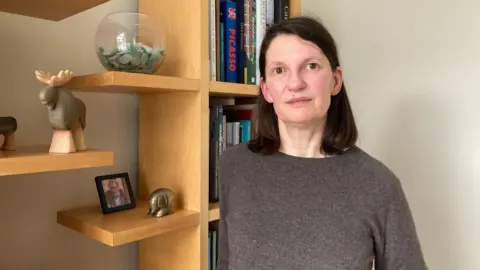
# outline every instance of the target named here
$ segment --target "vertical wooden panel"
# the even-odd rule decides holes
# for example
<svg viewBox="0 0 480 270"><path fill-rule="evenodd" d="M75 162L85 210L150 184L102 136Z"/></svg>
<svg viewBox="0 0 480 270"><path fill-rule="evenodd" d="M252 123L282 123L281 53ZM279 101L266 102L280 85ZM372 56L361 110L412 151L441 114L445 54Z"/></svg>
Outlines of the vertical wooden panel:
<svg viewBox="0 0 480 270"><path fill-rule="evenodd" d="M200 249L201 258L199 262L199 269L204 270L208 270L208 235L209 221L208 217L209 205L209 149L210 145L209 122L209 100L210 70L209 49L210 37L209 33L210 13L210 0L198 0L201 4L200 12L201 22L201 36L200 40L201 54L201 116L201 125L200 132L201 144L200 153L201 157L200 166L200 177L201 181L200 196L201 200L200 207L201 211L200 218L200 235L201 251ZM220 29L216 29L216 32L219 33ZM216 16L220 16L218 10Z"/></svg>
<svg viewBox="0 0 480 270"><path fill-rule="evenodd" d="M290 17L293 17L301 15L301 0L290 0Z"/></svg>
<svg viewBox="0 0 480 270"><path fill-rule="evenodd" d="M142 197L146 197L154 189L162 186L172 188L177 194L178 207L198 211L203 215L202 190L206 189L202 178L203 146L204 123L204 95L203 90L197 93L175 93L148 95L142 96L140 107L140 164L139 189ZM208 55L208 43L206 48L198 42L208 37L208 25L203 24L202 10L208 9L203 0L139 0L139 12L147 14L159 22L167 41L165 61L156 74L186 78L202 79L202 62L205 51ZM164 269L175 270L198 270L204 257L202 235L202 226L200 226L141 241L139 247L139 269L144 270Z"/></svg>
<svg viewBox="0 0 480 270"><path fill-rule="evenodd" d="M168 187L177 192L177 206L184 209L199 211L200 167L200 155L201 143L199 135L200 131L200 93L169 92L165 93L142 95L140 99L139 126L139 162L140 182L139 189L141 198L146 199L153 190L160 187Z"/></svg>
<svg viewBox="0 0 480 270"><path fill-rule="evenodd" d="M199 79L201 71L201 58L202 48L199 43L201 36L204 32L202 28L201 19L201 0L139 0L138 10L141 13L147 14L156 20L164 33L166 40L166 56L165 61L157 72L157 74L187 78Z"/></svg>
<svg viewBox="0 0 480 270"><path fill-rule="evenodd" d="M169 93L147 94L140 97L139 128L139 197L146 200L150 193L157 188L164 187L172 189L176 194L176 207L189 210L200 211L202 182L200 177L202 140L200 135L201 129L201 96L200 92L194 93L171 92ZM199 269L200 261L200 231L198 226L192 229L184 230L141 241L139 249L140 270L146 270L161 269L180 270Z"/></svg>

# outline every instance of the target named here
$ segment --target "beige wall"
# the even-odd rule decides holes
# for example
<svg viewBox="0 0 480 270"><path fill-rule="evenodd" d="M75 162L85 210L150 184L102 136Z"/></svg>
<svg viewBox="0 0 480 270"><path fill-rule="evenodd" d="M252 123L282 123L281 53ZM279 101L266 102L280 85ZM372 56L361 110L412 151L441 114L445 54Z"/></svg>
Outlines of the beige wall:
<svg viewBox="0 0 480 270"><path fill-rule="evenodd" d="M477 76L480 69L480 18L478 14L480 3L468 0L444 1L433 0L427 1L410 0L398 1L370 0L359 1L339 0L303 0L304 14L314 15L322 19L337 40L345 73L345 79L361 132L360 143L363 148L388 164L401 179L412 209L429 266L433 270L480 270L480 259L477 245L480 241L480 127L476 119L480 114L480 82Z"/></svg>
<svg viewBox="0 0 480 270"><path fill-rule="evenodd" d="M97 175L125 171L130 173L135 189L137 178L137 99L135 95L81 93L76 95L87 104L87 117L86 142L89 147L109 149L115 151L115 166L102 168L6 177L0 177L0 270L83 270L103 269L127 270L137 269L136 243L114 248L109 247L56 224L56 211L61 209L99 203L93 178ZM70 68L77 75L104 71L96 58L93 47L93 38L96 25L106 13L113 11L136 11L136 1L126 0L113 0L105 4L60 22L53 22L8 14L0 12L0 33L1 37L0 50L0 115L11 115L16 117L19 123L17 138L19 145L49 144L51 129L47 121L46 110L38 101L37 96L41 86L34 78L34 69L40 69L56 72L60 69Z"/></svg>

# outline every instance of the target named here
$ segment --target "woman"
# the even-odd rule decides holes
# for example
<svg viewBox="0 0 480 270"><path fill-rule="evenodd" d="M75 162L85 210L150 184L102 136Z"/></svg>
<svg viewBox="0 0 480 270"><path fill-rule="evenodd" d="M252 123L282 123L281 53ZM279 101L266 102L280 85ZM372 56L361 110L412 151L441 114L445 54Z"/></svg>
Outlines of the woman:
<svg viewBox="0 0 480 270"><path fill-rule="evenodd" d="M427 269L417 235L412 215L400 183L394 174L380 162L355 146L357 135L357 130L348 99L334 41L328 32L319 22L307 17L298 17L284 21L268 30L262 44L260 57L261 89L256 120L258 125L257 137L247 144L241 144L227 149L222 156L219 165L220 181L220 209L218 270L252 270L256 269L289 270L295 269L336 270L371 270L374 261L376 269L391 270L422 270Z"/></svg>

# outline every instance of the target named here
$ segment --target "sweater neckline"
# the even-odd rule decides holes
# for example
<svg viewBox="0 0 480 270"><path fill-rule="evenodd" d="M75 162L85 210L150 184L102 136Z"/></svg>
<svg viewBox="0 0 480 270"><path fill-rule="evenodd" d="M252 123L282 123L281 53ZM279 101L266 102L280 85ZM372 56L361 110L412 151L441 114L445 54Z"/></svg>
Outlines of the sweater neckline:
<svg viewBox="0 0 480 270"><path fill-rule="evenodd" d="M358 147L354 146L344 152L343 154L331 155L323 157L308 157L296 156L284 153L285 152L277 151L275 152L272 157L276 160L281 162L300 163L313 163L317 164L327 162L333 162L346 157L357 151L357 148Z"/></svg>

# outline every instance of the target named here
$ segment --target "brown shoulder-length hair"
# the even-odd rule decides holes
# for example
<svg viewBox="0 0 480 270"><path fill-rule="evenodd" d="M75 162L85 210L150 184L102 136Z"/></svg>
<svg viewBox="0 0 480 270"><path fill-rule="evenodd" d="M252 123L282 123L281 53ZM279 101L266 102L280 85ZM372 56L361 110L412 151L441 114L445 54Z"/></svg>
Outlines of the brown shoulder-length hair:
<svg viewBox="0 0 480 270"><path fill-rule="evenodd" d="M321 49L328 59L333 71L340 65L336 45L334 39L325 27L318 21L313 18L305 16L299 16L281 22L270 27L266 33L261 46L259 61L260 76L265 79L266 53L272 41L276 36L284 34L295 35L303 39L314 43ZM358 132L345 87L345 85L342 81L341 89L337 95L331 96L331 103L327 113L327 118L320 151L327 155L337 155L352 147L356 142L358 136ZM266 101L260 90L255 117L256 127L255 136L248 144L249 149L256 153L267 154L271 154L279 150L280 144L280 137L278 127L278 120L272 104Z"/></svg>

